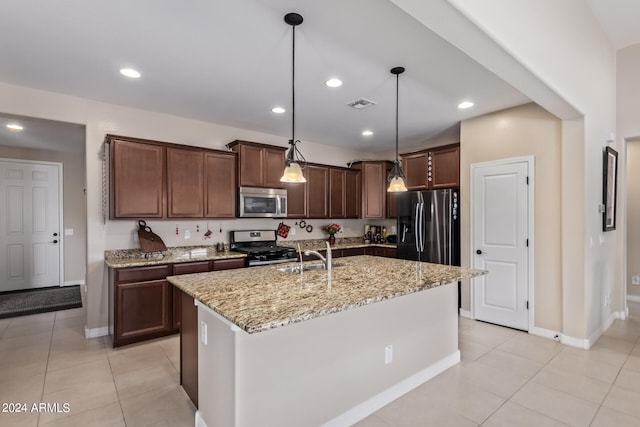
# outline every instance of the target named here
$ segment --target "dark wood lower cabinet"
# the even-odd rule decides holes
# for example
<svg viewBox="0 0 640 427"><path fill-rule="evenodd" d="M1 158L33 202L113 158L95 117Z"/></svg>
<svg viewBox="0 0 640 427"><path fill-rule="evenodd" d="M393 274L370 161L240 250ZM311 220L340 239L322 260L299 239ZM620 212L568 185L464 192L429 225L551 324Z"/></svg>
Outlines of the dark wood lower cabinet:
<svg viewBox="0 0 640 427"><path fill-rule="evenodd" d="M181 326L182 309L181 296L182 292L174 287L166 280L167 276L246 267L246 258L231 258L227 259L138 267L109 269L109 325L113 346L117 347L177 333Z"/></svg>
<svg viewBox="0 0 640 427"><path fill-rule="evenodd" d="M185 391L197 408L198 406L198 322L197 308L194 303L194 298L178 289L180 294L181 308L181 314L180 345L180 383Z"/></svg>

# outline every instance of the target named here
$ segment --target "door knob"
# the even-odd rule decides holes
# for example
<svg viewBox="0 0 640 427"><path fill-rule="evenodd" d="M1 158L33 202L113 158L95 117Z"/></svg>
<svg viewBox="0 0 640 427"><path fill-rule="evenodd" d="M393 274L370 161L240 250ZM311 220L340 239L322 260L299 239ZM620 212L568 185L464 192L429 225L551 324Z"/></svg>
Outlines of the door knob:
<svg viewBox="0 0 640 427"><path fill-rule="evenodd" d="M58 236L58 235L57 231L56 233L53 233L54 238L55 237Z"/></svg>
<svg viewBox="0 0 640 427"><path fill-rule="evenodd" d="M481 255L482 254L482 250L478 250L480 249L476 250L476 254Z"/></svg>
<svg viewBox="0 0 640 427"><path fill-rule="evenodd" d="M53 243L56 244L58 243L58 240L53 240Z"/></svg>

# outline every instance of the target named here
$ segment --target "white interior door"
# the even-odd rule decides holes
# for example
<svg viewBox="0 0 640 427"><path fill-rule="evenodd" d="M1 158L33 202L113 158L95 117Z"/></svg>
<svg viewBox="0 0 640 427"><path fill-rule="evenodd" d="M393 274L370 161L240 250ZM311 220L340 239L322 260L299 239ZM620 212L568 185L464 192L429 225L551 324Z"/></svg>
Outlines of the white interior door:
<svg viewBox="0 0 640 427"><path fill-rule="evenodd" d="M474 166L472 172L473 185L472 189L473 247L472 261L474 268L487 270L488 274L474 280L474 315L476 319L524 330L529 330L528 294L529 290L528 240L529 236L528 161L512 163Z"/></svg>
<svg viewBox="0 0 640 427"><path fill-rule="evenodd" d="M0 165L0 199L3 203L0 208L0 235L2 239L0 246L0 291L7 291L60 285L60 264L61 256L59 183L61 173L59 165L51 164L1 160Z"/></svg>

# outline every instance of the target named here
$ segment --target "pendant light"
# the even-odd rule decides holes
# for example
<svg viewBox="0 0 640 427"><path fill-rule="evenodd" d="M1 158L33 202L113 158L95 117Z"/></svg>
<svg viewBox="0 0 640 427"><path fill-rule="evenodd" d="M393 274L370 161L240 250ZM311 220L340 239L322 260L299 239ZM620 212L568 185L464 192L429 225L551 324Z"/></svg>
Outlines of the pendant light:
<svg viewBox="0 0 640 427"><path fill-rule="evenodd" d="M389 71L396 76L396 104L395 127L396 127L395 134L395 159L394 164L388 176L389 185L387 191L390 192L403 192L407 191L405 183L406 178L400 166L398 151L398 114L399 84L399 75L405 71L405 67L394 67Z"/></svg>
<svg viewBox="0 0 640 427"><path fill-rule="evenodd" d="M284 16L284 21L292 27L292 136L289 142L290 147L286 155L284 173L280 180L281 182L296 183L302 183L306 182L302 170L306 164L306 160L295 145L301 141L295 139L295 28L303 22L303 17L297 13L289 13Z"/></svg>

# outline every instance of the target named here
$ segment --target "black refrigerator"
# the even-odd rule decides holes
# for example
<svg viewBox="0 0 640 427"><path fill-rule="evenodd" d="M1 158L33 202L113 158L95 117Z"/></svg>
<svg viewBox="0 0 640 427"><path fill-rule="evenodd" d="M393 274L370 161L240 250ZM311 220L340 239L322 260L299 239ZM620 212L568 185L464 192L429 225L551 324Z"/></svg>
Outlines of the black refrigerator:
<svg viewBox="0 0 640 427"><path fill-rule="evenodd" d="M457 266L460 266L460 234L459 205L459 194L457 189L440 189L436 190L412 191L396 194L398 219L397 228L397 258Z"/></svg>

